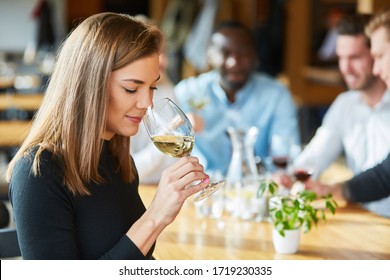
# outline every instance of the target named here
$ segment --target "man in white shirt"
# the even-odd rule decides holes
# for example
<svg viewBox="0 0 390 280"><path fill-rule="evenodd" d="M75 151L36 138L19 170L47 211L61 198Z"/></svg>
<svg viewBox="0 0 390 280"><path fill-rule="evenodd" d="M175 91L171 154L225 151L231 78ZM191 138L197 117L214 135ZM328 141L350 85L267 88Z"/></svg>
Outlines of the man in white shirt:
<svg viewBox="0 0 390 280"><path fill-rule="evenodd" d="M312 178L315 179L334 161L344 152L348 167L357 174L383 161L390 150L390 91L386 89L386 84L378 77L372 73L374 61L370 53L370 45L368 37L364 34L364 28L367 20L366 16L358 15L351 17L346 17L337 25L338 33L336 51L338 58L340 71L349 90L339 95L330 107L324 118L323 122L313 138L304 150L294 162L294 166L300 166L309 161L314 162L314 172ZM390 216L390 198L383 199L363 205L369 210L385 216Z"/></svg>

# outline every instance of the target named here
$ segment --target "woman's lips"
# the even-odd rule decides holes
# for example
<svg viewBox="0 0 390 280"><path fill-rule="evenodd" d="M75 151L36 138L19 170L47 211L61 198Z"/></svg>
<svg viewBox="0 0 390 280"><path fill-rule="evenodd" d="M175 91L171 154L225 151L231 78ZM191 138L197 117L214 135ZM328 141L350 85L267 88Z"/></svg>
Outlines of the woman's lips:
<svg viewBox="0 0 390 280"><path fill-rule="evenodd" d="M142 121L142 117L140 116L130 116L126 115L126 118L133 122L138 124Z"/></svg>

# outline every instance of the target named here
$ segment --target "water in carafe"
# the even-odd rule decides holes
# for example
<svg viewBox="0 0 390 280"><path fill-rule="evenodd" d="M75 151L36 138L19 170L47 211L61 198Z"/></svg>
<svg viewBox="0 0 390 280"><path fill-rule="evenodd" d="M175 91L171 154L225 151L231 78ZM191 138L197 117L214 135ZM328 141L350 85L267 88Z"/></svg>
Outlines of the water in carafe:
<svg viewBox="0 0 390 280"><path fill-rule="evenodd" d="M232 146L232 158L226 175L225 198L225 210L234 216L244 219L251 219L258 215L259 207L261 207L260 202L256 195L259 179L254 152L254 146L257 140L258 130L255 126L248 129L239 129L232 127L228 127L227 131L231 140Z"/></svg>

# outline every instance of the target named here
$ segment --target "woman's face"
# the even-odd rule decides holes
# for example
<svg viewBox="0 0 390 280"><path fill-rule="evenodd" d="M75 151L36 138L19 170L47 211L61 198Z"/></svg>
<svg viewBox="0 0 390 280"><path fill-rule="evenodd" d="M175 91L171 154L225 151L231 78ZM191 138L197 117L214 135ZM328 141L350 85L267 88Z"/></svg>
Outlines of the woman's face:
<svg viewBox="0 0 390 280"><path fill-rule="evenodd" d="M156 84L159 78L159 57L157 53L150 56L142 58L122 68L112 72L108 84L109 99L107 111L107 117L106 130L103 138L109 140L116 134L124 136L131 136L136 134L143 117L148 106L152 105L153 92L156 88Z"/></svg>

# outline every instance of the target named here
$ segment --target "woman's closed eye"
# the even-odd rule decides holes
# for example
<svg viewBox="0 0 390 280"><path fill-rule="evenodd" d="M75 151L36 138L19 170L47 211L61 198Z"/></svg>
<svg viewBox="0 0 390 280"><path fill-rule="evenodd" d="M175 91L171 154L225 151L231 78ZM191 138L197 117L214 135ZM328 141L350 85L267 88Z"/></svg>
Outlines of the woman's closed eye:
<svg viewBox="0 0 390 280"><path fill-rule="evenodd" d="M131 93L132 94L137 92L137 89L129 89L124 87L124 89L127 93ZM155 91L159 89L155 86L151 86L153 87L150 87L150 90Z"/></svg>
<svg viewBox="0 0 390 280"><path fill-rule="evenodd" d="M137 89L129 89L124 87L124 90L128 93L136 93Z"/></svg>

